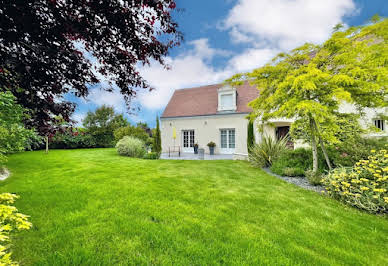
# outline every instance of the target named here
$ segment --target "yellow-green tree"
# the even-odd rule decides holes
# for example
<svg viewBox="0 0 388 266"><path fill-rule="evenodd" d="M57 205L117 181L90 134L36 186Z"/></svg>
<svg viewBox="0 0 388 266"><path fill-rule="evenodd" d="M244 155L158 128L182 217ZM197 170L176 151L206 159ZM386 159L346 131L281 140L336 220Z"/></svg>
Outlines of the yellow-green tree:
<svg viewBox="0 0 388 266"><path fill-rule="evenodd" d="M387 107L388 81L388 19L382 20L375 16L368 25L352 27L342 31L337 27L330 38L321 45L306 44L287 53L281 53L268 64L251 72L238 74L225 82L237 85L247 80L258 88L260 92L260 96L249 104L253 109L252 117L260 119L264 123L270 119L282 117L296 119L292 127L304 128L311 145L313 157L313 171L316 172L318 168L318 143L324 154L327 163L330 169L330 162L326 152L324 142L334 143L339 141L335 134L340 130L338 121L339 107L345 102L352 104L356 107L357 112L361 112L366 107Z"/></svg>

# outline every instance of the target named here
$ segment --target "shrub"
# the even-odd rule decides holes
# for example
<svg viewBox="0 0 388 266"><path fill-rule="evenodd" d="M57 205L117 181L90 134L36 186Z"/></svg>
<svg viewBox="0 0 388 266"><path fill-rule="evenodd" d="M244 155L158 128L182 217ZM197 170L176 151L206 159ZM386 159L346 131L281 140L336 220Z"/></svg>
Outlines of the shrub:
<svg viewBox="0 0 388 266"><path fill-rule="evenodd" d="M156 127L154 137L154 141L152 146L153 150L153 151L158 153L162 152L161 135L160 127L159 122L159 118L157 115L156 120Z"/></svg>
<svg viewBox="0 0 388 266"><path fill-rule="evenodd" d="M61 133L57 133L52 139L50 144L51 148L58 149L65 149L86 148L93 148L98 147L95 138L91 135L87 133L76 131L69 131L71 130Z"/></svg>
<svg viewBox="0 0 388 266"><path fill-rule="evenodd" d="M0 196L0 251L0 265L17 265L17 263L13 262L11 258L11 253L9 252L10 242L11 240L10 235L12 231L16 230L18 231L31 229L32 225L28 220L28 216L18 213L17 209L12 205L19 196L9 193L2 193Z"/></svg>
<svg viewBox="0 0 388 266"><path fill-rule="evenodd" d="M272 137L268 136L263 136L259 144L254 144L249 153L249 160L251 164L257 167L267 167L272 165L272 164L286 149L287 138L276 139Z"/></svg>
<svg viewBox="0 0 388 266"><path fill-rule="evenodd" d="M338 168L333 171L323 179L323 183L330 196L358 208L374 213L388 213L388 152L385 150L381 150L377 153L373 150L367 160L361 160L352 167L350 168Z"/></svg>
<svg viewBox="0 0 388 266"><path fill-rule="evenodd" d="M43 137L38 135L35 131L30 131L30 133L27 138L26 140L25 149L28 150L34 150L41 149L44 145L44 139Z"/></svg>
<svg viewBox="0 0 388 266"><path fill-rule="evenodd" d="M217 145L212 141L211 141L206 145L209 147L214 147Z"/></svg>
<svg viewBox="0 0 388 266"><path fill-rule="evenodd" d="M342 166L346 167L350 167L360 160L368 158L371 150L379 150L384 148L384 144L388 142L388 137L383 137L379 138L358 138L355 140L350 139L336 145L332 145L328 146L328 154L331 161L336 168Z"/></svg>
<svg viewBox="0 0 388 266"><path fill-rule="evenodd" d="M305 175L309 183L314 186L320 185L322 182L322 173L318 171L316 172L315 172L312 170L307 170L306 172L305 170Z"/></svg>
<svg viewBox="0 0 388 266"><path fill-rule="evenodd" d="M117 150L120 155L125 156L141 158L145 155L145 145L143 141L139 139L132 137L128 136L124 136L116 145Z"/></svg>
<svg viewBox="0 0 388 266"><path fill-rule="evenodd" d="M137 138L141 140L145 143L149 142L152 143L152 139L150 140L149 134L142 128L141 127L137 127L130 125L129 125L125 127L121 127L115 130L114 133L115 140L117 141L121 140L124 136L131 136Z"/></svg>
<svg viewBox="0 0 388 266"><path fill-rule="evenodd" d="M152 160L159 159L160 155L160 153L154 152L148 152L150 153L146 153L143 157L145 159L150 159Z"/></svg>
<svg viewBox="0 0 388 266"><path fill-rule="evenodd" d="M255 143L254 126L253 120L249 119L247 130L247 148L248 152L249 152Z"/></svg>
<svg viewBox="0 0 388 266"><path fill-rule="evenodd" d="M305 175L305 171L303 169L296 167L285 167L282 172L283 177L284 176L295 177L299 176L303 176Z"/></svg>
<svg viewBox="0 0 388 266"><path fill-rule="evenodd" d="M300 148L293 150L285 150L273 163L270 170L279 175L283 175L283 169L288 168L299 168L304 172L311 168L312 162L312 154L311 149ZM318 161L318 168L319 172L323 173L327 168L326 161L325 163L323 155L320 151L318 154L319 163ZM300 176L304 176L304 174Z"/></svg>

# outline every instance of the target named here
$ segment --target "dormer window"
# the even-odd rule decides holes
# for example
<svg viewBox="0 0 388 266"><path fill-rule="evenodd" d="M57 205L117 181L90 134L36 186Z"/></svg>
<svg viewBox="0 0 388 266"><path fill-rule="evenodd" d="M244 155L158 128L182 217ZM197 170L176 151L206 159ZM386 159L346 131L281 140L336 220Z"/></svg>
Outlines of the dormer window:
<svg viewBox="0 0 388 266"><path fill-rule="evenodd" d="M218 89L218 110L219 112L226 111L236 111L236 103L237 93L235 88L229 87L225 87Z"/></svg>

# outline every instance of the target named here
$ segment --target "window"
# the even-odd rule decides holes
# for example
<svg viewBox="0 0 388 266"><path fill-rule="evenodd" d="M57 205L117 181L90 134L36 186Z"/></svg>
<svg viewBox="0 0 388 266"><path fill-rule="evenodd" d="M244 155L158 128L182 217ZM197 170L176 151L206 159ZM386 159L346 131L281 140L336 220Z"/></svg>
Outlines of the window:
<svg viewBox="0 0 388 266"><path fill-rule="evenodd" d="M229 143L229 148L233 148L234 150L235 146L235 130L233 129L234 130L230 130L228 131L229 135L228 137Z"/></svg>
<svg viewBox="0 0 388 266"><path fill-rule="evenodd" d="M194 147L194 130L184 130L183 133L183 147L185 148L189 148Z"/></svg>
<svg viewBox="0 0 388 266"><path fill-rule="evenodd" d="M225 94L221 95L221 108L225 109L233 107L234 104L233 99L233 94Z"/></svg>
<svg viewBox="0 0 388 266"><path fill-rule="evenodd" d="M219 112L228 111L235 111L237 108L236 103L237 105L237 91L235 88L229 87L223 87L218 89L218 110Z"/></svg>
<svg viewBox="0 0 388 266"><path fill-rule="evenodd" d="M219 132L221 132L221 148L224 149L235 149L235 129L223 129Z"/></svg>
<svg viewBox="0 0 388 266"><path fill-rule="evenodd" d="M221 148L225 149L226 147L227 149L227 130L221 130Z"/></svg>
<svg viewBox="0 0 388 266"><path fill-rule="evenodd" d="M374 123L377 128L383 131L385 130L385 121L380 119L376 119L375 121L374 119Z"/></svg>

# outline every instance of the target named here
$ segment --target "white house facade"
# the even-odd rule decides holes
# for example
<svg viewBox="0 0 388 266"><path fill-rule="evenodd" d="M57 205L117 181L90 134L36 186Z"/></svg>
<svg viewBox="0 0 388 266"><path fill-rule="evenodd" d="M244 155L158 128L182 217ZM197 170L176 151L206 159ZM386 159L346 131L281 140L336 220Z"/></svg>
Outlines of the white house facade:
<svg viewBox="0 0 388 266"><path fill-rule="evenodd" d="M175 152L179 152L193 153L195 143L200 148L204 148L206 153L210 153L207 145L210 141L215 143L215 154L233 154L235 158L246 158L248 153L247 148L247 131L248 121L246 118L251 111L247 104L260 95L257 89L247 83L237 87L224 86L220 84L177 90L173 94L161 117L161 127L162 153ZM375 133L370 134L373 136L388 136L388 126L384 120L380 118L381 114L388 115L388 111L386 107L385 109L369 109L365 110L365 115L360 122L363 127L367 127L374 124L377 129ZM272 121L263 127L263 132L255 131L255 140L259 142L263 134L276 138L280 138L288 133L293 120L280 118ZM349 104L345 104L341 106L341 111L346 113L353 111L353 106ZM292 146L295 148L309 146L302 141L295 141ZM255 129L260 121L255 121Z"/></svg>

